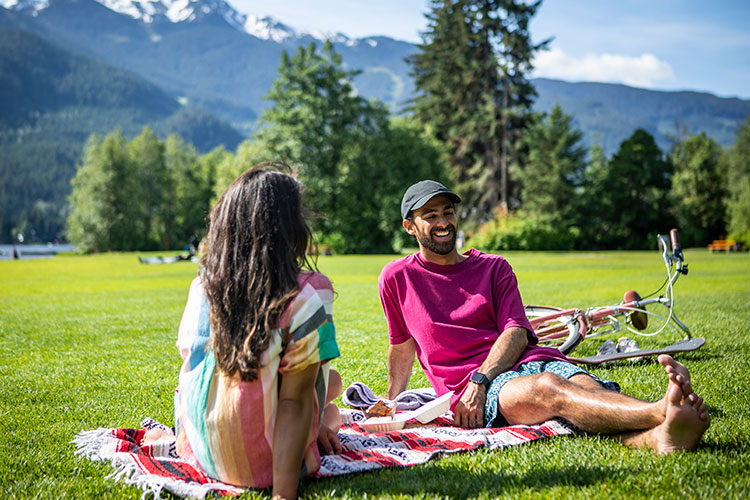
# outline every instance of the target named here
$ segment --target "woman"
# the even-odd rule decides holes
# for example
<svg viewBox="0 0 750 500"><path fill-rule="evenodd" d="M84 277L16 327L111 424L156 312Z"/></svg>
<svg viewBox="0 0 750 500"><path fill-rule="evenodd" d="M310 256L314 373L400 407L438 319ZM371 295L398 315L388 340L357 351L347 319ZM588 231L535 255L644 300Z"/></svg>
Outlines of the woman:
<svg viewBox="0 0 750 500"><path fill-rule="evenodd" d="M235 180L211 212L207 252L201 257L201 273L193 282L180 326L177 345L183 360L175 401L178 454L218 480L241 486L263 488L272 485L275 498L295 498L300 477L318 471L321 453L340 452L336 432L341 424L337 407L330 403L341 391L341 379L328 362L339 355L331 314L333 291L330 281L322 274L312 271L306 253L311 241L311 232L302 215L302 184L279 169L289 170L287 165L274 163L258 165Z"/></svg>

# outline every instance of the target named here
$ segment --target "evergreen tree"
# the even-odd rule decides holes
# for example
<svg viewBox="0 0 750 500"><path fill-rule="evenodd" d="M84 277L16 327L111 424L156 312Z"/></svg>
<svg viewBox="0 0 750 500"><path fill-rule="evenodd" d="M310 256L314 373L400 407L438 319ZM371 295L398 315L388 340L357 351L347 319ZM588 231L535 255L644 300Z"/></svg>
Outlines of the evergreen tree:
<svg viewBox="0 0 750 500"><path fill-rule="evenodd" d="M702 133L687 138L677 145L671 155L671 160L676 171L672 179L671 198L680 231L683 245L704 245L724 234L726 209L724 202L726 195L726 186L725 175L721 167L721 149L715 141Z"/></svg>
<svg viewBox="0 0 750 500"><path fill-rule="evenodd" d="M464 197L465 215L478 222L490 218L498 204L505 210L509 205L508 165L513 161L518 162L520 133L529 121L531 104L535 93L527 78L534 52L547 43L532 45L528 24L541 2L525 3L515 0L433 0L431 11L427 16L429 23L418 53L410 58L416 87L422 92L414 101L414 113L423 123L433 125L438 138L448 145L451 164L456 168L459 187Z"/></svg>
<svg viewBox="0 0 750 500"><path fill-rule="evenodd" d="M727 200L728 222L731 237L743 242L746 247L750 247L750 115L737 131L737 140L729 152L728 157L727 187L729 195Z"/></svg>
<svg viewBox="0 0 750 500"><path fill-rule="evenodd" d="M666 233L673 225L668 196L671 184L672 164L668 162L650 134L644 130L638 129L621 144L618 150L609 161L606 169L593 169L588 174L583 193L585 200L583 214L588 222L585 229L589 243L600 248L633 249L654 247L656 233Z"/></svg>
<svg viewBox="0 0 750 500"><path fill-rule="evenodd" d="M583 133L572 125L572 117L565 114L560 106L555 105L549 114L533 123L529 128L523 139L523 143L527 149L526 160L523 168L519 172L519 179L522 185L522 204L525 210L539 214L552 223L579 224L578 208L579 190L582 185L584 172L586 168L586 150L581 144Z"/></svg>

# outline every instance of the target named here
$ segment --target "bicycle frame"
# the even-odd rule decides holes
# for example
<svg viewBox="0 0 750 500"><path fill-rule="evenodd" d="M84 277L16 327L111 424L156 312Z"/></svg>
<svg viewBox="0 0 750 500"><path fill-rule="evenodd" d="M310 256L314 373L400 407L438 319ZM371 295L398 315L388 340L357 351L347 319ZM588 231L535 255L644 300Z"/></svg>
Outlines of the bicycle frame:
<svg viewBox="0 0 750 500"><path fill-rule="evenodd" d="M659 292L666 287L665 294L654 298L630 300L616 305L593 307L584 310L577 308L564 309L555 307L530 305L526 306L526 313L541 344L545 344L556 347L566 354L570 352L587 337L592 337L618 331L624 328L640 336L653 336L659 334L669 325L682 331L687 339L691 338L690 329L674 314L673 287L681 274L687 274L687 266L684 262L684 256L681 249L677 229L672 229L670 233L672 248L670 253L669 243L664 235L657 236L660 249L667 271L667 280L654 294ZM665 321L657 331L650 333L644 333L632 327L631 317L634 313L654 316ZM646 310L647 305L660 304L668 309L669 314L666 318L658 314Z"/></svg>

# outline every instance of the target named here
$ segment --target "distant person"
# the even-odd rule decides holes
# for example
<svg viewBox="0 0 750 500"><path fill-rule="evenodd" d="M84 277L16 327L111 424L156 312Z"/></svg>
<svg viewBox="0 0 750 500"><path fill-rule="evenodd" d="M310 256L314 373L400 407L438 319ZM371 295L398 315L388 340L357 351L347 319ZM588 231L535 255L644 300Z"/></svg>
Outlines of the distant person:
<svg viewBox="0 0 750 500"><path fill-rule="evenodd" d="M393 398L408 386L415 355L438 396L453 390L454 425L468 428L496 427L512 424L534 425L556 417L564 418L583 431L609 435L630 446L650 448L660 453L693 449L710 424L706 403L693 392L688 369L665 354L658 358L666 373L666 389L663 398L655 402L644 401L620 393L616 383L603 381L572 363L558 349L541 347L526 316L514 273L506 259L474 250L459 254L456 249L457 222L456 207L462 199L437 181L425 180L407 188L400 206L404 229L418 241L419 252L386 264L379 278L379 292L387 321L390 344L387 357L388 375L388 397Z"/></svg>
<svg viewBox="0 0 750 500"><path fill-rule="evenodd" d="M183 248L183 252L187 252L185 255L185 253L181 256L181 260L192 260L195 255L197 251L197 247L199 244L197 237L194 235L190 236L188 244Z"/></svg>
<svg viewBox="0 0 750 500"><path fill-rule="evenodd" d="M201 259L201 271L192 283L180 325L177 346L184 361L175 398L177 447L179 455L219 481L261 489L272 485L274 498L296 498L299 478L315 473L320 467L320 455L342 451L336 434L341 424L338 408L330 402L341 392L341 377L329 365L339 354L332 317L333 288L327 277L316 271L305 255L312 236L302 212L302 185L288 174L286 164L261 164L245 172L233 182L211 212L207 248Z"/></svg>

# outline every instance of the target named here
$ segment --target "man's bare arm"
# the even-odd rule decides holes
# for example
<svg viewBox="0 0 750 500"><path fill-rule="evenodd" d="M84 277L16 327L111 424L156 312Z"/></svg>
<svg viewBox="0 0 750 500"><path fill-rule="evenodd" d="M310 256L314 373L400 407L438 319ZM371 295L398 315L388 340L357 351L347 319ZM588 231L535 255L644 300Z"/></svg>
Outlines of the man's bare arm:
<svg viewBox="0 0 750 500"><path fill-rule="evenodd" d="M487 357L478 370L483 373L491 380L514 365L518 360L528 344L527 330L519 327L511 327L503 332L494 343ZM454 409L454 424L462 427L473 428L483 425L484 406L486 399L486 389L482 384L469 383L466 390Z"/></svg>
<svg viewBox="0 0 750 500"><path fill-rule="evenodd" d="M416 353L414 339L409 339L403 343L389 346L387 358L388 382L387 398L392 399L405 390L409 381Z"/></svg>

